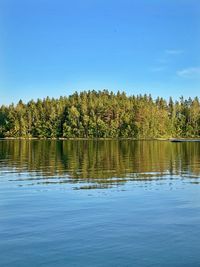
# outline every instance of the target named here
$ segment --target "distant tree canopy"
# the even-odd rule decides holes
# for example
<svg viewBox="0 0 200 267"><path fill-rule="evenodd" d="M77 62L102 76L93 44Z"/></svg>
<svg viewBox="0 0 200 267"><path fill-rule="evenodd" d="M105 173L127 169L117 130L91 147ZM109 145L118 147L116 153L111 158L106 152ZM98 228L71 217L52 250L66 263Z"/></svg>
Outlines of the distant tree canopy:
<svg viewBox="0 0 200 267"><path fill-rule="evenodd" d="M0 137L27 137L50 138L57 138L61 137L68 138L135 138L182 137L200 137L200 103L197 97L193 99L190 98L186 100L182 97L177 101L173 102L171 97L168 102L162 98L158 98L154 101L150 95L126 96L125 92L115 94L106 90L101 91L86 91L79 93L76 92L72 95L68 97L61 97L58 99L48 97L42 100L38 99L37 101L30 100L26 105L20 100L16 105L12 104L8 106L1 105L0 110Z"/></svg>

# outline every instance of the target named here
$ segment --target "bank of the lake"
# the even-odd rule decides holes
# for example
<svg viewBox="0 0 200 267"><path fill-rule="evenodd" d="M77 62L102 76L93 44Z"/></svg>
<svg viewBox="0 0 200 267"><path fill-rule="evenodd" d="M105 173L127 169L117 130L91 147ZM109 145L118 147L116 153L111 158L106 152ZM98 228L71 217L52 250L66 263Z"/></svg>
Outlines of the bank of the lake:
<svg viewBox="0 0 200 267"><path fill-rule="evenodd" d="M200 142L200 137L199 139L195 138L156 138L117 138L82 138L84 137L78 138L79 137L71 138L65 138L61 137L59 138L55 138L41 137L43 138L35 137L6 137L4 138L0 138L0 140L53 140L68 141L70 140L74 141L79 140L92 141L96 140L97 142L98 140L105 141L113 141L111 140L120 141L124 141L128 140L133 141L162 141L179 142Z"/></svg>

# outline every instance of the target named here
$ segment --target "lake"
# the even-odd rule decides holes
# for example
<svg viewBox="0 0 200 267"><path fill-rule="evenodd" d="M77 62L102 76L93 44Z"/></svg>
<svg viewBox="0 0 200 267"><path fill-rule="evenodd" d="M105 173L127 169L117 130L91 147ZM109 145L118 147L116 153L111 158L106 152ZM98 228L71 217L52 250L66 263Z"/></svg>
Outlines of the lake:
<svg viewBox="0 0 200 267"><path fill-rule="evenodd" d="M100 141L72 140L67 141L33 140L0 140L0 266L6 267L59 266L152 266L200 266L200 143L185 142L181 143L173 143L165 141L136 141L126 140L120 141L114 140Z"/></svg>

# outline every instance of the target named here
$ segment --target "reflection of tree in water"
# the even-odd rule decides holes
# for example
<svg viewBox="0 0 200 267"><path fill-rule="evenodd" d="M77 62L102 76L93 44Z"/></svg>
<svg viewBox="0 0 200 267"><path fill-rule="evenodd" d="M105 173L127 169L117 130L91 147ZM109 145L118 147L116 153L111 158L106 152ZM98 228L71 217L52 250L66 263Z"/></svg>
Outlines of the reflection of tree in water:
<svg viewBox="0 0 200 267"><path fill-rule="evenodd" d="M22 172L26 171L33 172L38 172L42 175L47 177L68 175L75 182L79 180L94 181L101 184L108 183L121 183L130 179L141 180L149 180L168 175L197 176L200 174L200 143L175 143L155 141L107 140L94 140L90 141L86 140L53 141L47 140L5 140L0 142L0 166L7 167L15 167L18 172Z"/></svg>

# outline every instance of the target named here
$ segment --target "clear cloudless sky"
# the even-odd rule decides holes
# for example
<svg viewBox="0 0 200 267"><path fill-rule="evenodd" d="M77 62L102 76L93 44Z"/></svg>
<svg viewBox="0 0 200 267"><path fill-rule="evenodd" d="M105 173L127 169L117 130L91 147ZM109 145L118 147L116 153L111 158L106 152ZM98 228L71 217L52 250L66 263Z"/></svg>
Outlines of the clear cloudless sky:
<svg viewBox="0 0 200 267"><path fill-rule="evenodd" d="M189 97L200 96L200 0L77 0L0 0L0 104L16 103L20 98L26 102L31 99L43 98L47 96L54 97L71 94L75 91L108 89L113 91L124 90L128 95L150 93L153 97L160 96L167 98L171 95L177 100L180 96Z"/></svg>

